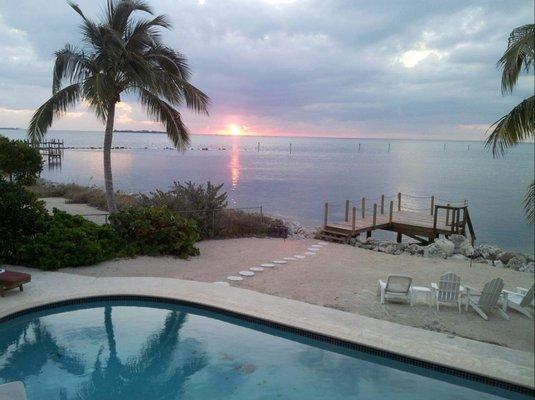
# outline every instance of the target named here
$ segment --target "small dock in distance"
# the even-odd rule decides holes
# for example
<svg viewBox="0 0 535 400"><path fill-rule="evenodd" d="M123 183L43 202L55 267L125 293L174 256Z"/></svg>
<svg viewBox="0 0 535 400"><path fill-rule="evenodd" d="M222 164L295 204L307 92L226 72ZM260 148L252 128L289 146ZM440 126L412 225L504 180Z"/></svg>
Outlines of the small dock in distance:
<svg viewBox="0 0 535 400"><path fill-rule="evenodd" d="M51 140L34 143L28 140L24 140L23 142L39 150L40 153L49 165L56 164L61 164L63 153L65 148L63 140L55 139L51 139Z"/></svg>
<svg viewBox="0 0 535 400"><path fill-rule="evenodd" d="M429 244L441 235L447 237L452 234L469 235L473 244L476 239L474 229L469 214L467 201L453 202L444 202L434 196L415 196L399 193L395 196L387 196L383 195L375 201L363 198L357 203L346 200L344 206L344 218L335 219L331 214L334 207L340 208L340 204L325 203L324 209L323 228L320 234L322 239L344 243L349 243L349 240L362 234L371 237L373 231L378 230L392 231L397 233L397 241L401 243L403 234L424 244ZM421 206L422 202L426 202L429 206ZM416 207L414 203L419 203L421 207Z"/></svg>

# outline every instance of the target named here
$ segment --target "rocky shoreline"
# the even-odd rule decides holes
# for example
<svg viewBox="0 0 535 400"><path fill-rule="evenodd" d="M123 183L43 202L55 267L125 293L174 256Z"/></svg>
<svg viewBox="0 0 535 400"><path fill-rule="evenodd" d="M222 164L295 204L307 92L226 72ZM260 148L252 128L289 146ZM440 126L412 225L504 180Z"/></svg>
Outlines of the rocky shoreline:
<svg viewBox="0 0 535 400"><path fill-rule="evenodd" d="M517 252L507 251L495 246L487 244L472 246L471 241L462 235L452 235L447 238L438 238L433 244L423 245L416 243L401 243L373 238L368 238L362 241L355 238L351 239L350 245L364 249L395 255L409 255L419 257L436 258L471 261L477 263L487 264L495 268L506 268L517 271L535 273L535 259L533 255ZM303 239L314 238L320 229L316 228L305 227L295 221L282 219L288 230L288 237L296 239Z"/></svg>

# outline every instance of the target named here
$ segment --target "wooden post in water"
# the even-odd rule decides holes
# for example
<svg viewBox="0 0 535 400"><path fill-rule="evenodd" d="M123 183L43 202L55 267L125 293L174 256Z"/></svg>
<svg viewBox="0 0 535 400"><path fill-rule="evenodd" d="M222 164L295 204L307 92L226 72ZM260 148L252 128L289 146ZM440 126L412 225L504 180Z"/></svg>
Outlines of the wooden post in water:
<svg viewBox="0 0 535 400"><path fill-rule="evenodd" d="M388 152L390 152L390 142L388 145Z"/></svg>
<svg viewBox="0 0 535 400"><path fill-rule="evenodd" d="M354 234L356 227L356 207L353 207L352 210L352 233Z"/></svg>
<svg viewBox="0 0 535 400"><path fill-rule="evenodd" d="M377 205L378 204L374 203L373 208L373 226L375 229L377 218Z"/></svg>
<svg viewBox="0 0 535 400"><path fill-rule="evenodd" d="M361 145L359 142L358 149L358 153L359 151L360 153Z"/></svg>
<svg viewBox="0 0 535 400"><path fill-rule="evenodd" d="M345 221L348 222L349 220L349 200L346 200L345 209Z"/></svg>
<svg viewBox="0 0 535 400"><path fill-rule="evenodd" d="M292 145L290 142L289 147L289 152L291 156L292 150Z"/></svg>
<svg viewBox="0 0 535 400"><path fill-rule="evenodd" d="M450 212L449 207L446 212L446 221L445 225L448 226L449 220L449 216ZM448 203L447 206L450 207L450 203Z"/></svg>
<svg viewBox="0 0 535 400"><path fill-rule="evenodd" d="M398 206L397 204L398 211L401 211L401 192L399 192L397 196L398 198Z"/></svg>
<svg viewBox="0 0 535 400"><path fill-rule="evenodd" d="M257 152L261 151L260 150L260 142L258 142L257 145Z"/></svg>
<svg viewBox="0 0 535 400"><path fill-rule="evenodd" d="M393 220L393 203L394 205L393 201L390 201L389 214L389 223L391 224Z"/></svg>
<svg viewBox="0 0 535 400"><path fill-rule="evenodd" d="M363 197L361 201L361 207L362 207L361 211L362 219L366 218L365 217L365 198Z"/></svg>
<svg viewBox="0 0 535 400"><path fill-rule="evenodd" d="M328 203L326 202L324 206L324 228L326 228L328 220Z"/></svg>
<svg viewBox="0 0 535 400"><path fill-rule="evenodd" d="M431 196L431 200L430 215L433 215L434 210L435 196L433 196L435 195Z"/></svg>
<svg viewBox="0 0 535 400"><path fill-rule="evenodd" d="M381 215L385 214L384 213L384 202L385 198L384 194L382 195L381 196Z"/></svg>

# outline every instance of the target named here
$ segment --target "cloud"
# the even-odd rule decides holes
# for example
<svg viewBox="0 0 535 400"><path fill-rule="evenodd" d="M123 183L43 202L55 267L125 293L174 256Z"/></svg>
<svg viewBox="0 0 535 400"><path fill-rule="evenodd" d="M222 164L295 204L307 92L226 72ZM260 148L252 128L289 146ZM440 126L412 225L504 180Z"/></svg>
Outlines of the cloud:
<svg viewBox="0 0 535 400"><path fill-rule="evenodd" d="M212 97L211 117L198 116L184 110L183 117L193 132L209 133L225 130L230 123L248 127L248 132L285 134L390 137L408 137L483 138L485 130L480 128L491 124L520 100L532 93L532 79L521 79L514 96L502 97L499 90L499 73L495 66L506 45L509 32L515 27L530 22L533 4L522 0L503 2L477 0L436 2L417 0L411 2L335 0L161 0L151 3L156 12L168 14L175 27L162 35L167 44L186 53L194 72L193 82ZM78 44L80 19L63 0L51 0L36 13L34 0L3 0L0 4L0 52L7 55L0 65L0 108L32 110L49 97L53 54L67 42ZM150 120L134 97L126 96L118 106L116 124L124 129L160 127ZM86 111L74 120L72 116L54 126L102 130L101 124ZM103 1L79 0L80 6L91 18L100 15ZM26 116L22 114L10 119L23 127L27 122Z"/></svg>

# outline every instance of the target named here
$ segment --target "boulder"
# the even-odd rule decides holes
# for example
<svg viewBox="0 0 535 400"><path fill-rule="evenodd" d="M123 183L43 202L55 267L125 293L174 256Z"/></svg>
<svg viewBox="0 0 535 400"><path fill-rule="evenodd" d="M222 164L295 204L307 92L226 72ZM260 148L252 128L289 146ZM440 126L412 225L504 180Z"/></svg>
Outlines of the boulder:
<svg viewBox="0 0 535 400"><path fill-rule="evenodd" d="M480 263L487 263L487 261L484 257L480 256L473 258L473 262Z"/></svg>
<svg viewBox="0 0 535 400"><path fill-rule="evenodd" d="M518 257L512 257L506 265L507 268L518 271L522 269L524 269L525 264L524 260Z"/></svg>
<svg viewBox="0 0 535 400"><path fill-rule="evenodd" d="M455 260L466 261L470 259L461 254L453 254L449 259Z"/></svg>
<svg viewBox="0 0 535 400"><path fill-rule="evenodd" d="M424 247L421 246L415 243L408 245L407 251L411 254L414 255L423 255L424 253Z"/></svg>
<svg viewBox="0 0 535 400"><path fill-rule="evenodd" d="M488 260L496 260L501 252L500 248L499 248L495 246L484 244L482 244L476 248L478 254L484 258Z"/></svg>
<svg viewBox="0 0 535 400"><path fill-rule="evenodd" d="M461 246L459 250L460 254L464 255L465 257L472 258L476 255L476 251L473 246L472 246L470 241L465 241Z"/></svg>
<svg viewBox="0 0 535 400"><path fill-rule="evenodd" d="M454 244L454 254L461 254L461 248L466 244L471 245L471 242L465 236L456 234L452 234L454 235L450 235L448 239Z"/></svg>
<svg viewBox="0 0 535 400"><path fill-rule="evenodd" d="M522 268L519 270L523 272L535 273L535 263L533 261L527 264Z"/></svg>
<svg viewBox="0 0 535 400"><path fill-rule="evenodd" d="M377 251L389 254L393 254L398 248L396 243L388 242L383 242L378 246L377 247Z"/></svg>
<svg viewBox="0 0 535 400"><path fill-rule="evenodd" d="M425 257L435 258L439 257L440 258L446 258L452 256L454 251L454 247L455 247L454 243L447 239L440 238L437 239L431 244L425 247L424 254Z"/></svg>
<svg viewBox="0 0 535 400"><path fill-rule="evenodd" d="M503 252L498 255L498 259L507 265L511 259L515 258L515 257L520 259L525 264L527 261L526 257L522 254L508 251L507 252Z"/></svg>
<svg viewBox="0 0 535 400"><path fill-rule="evenodd" d="M486 263L491 266L494 267L500 268L504 268L506 266L499 260L486 260Z"/></svg>

